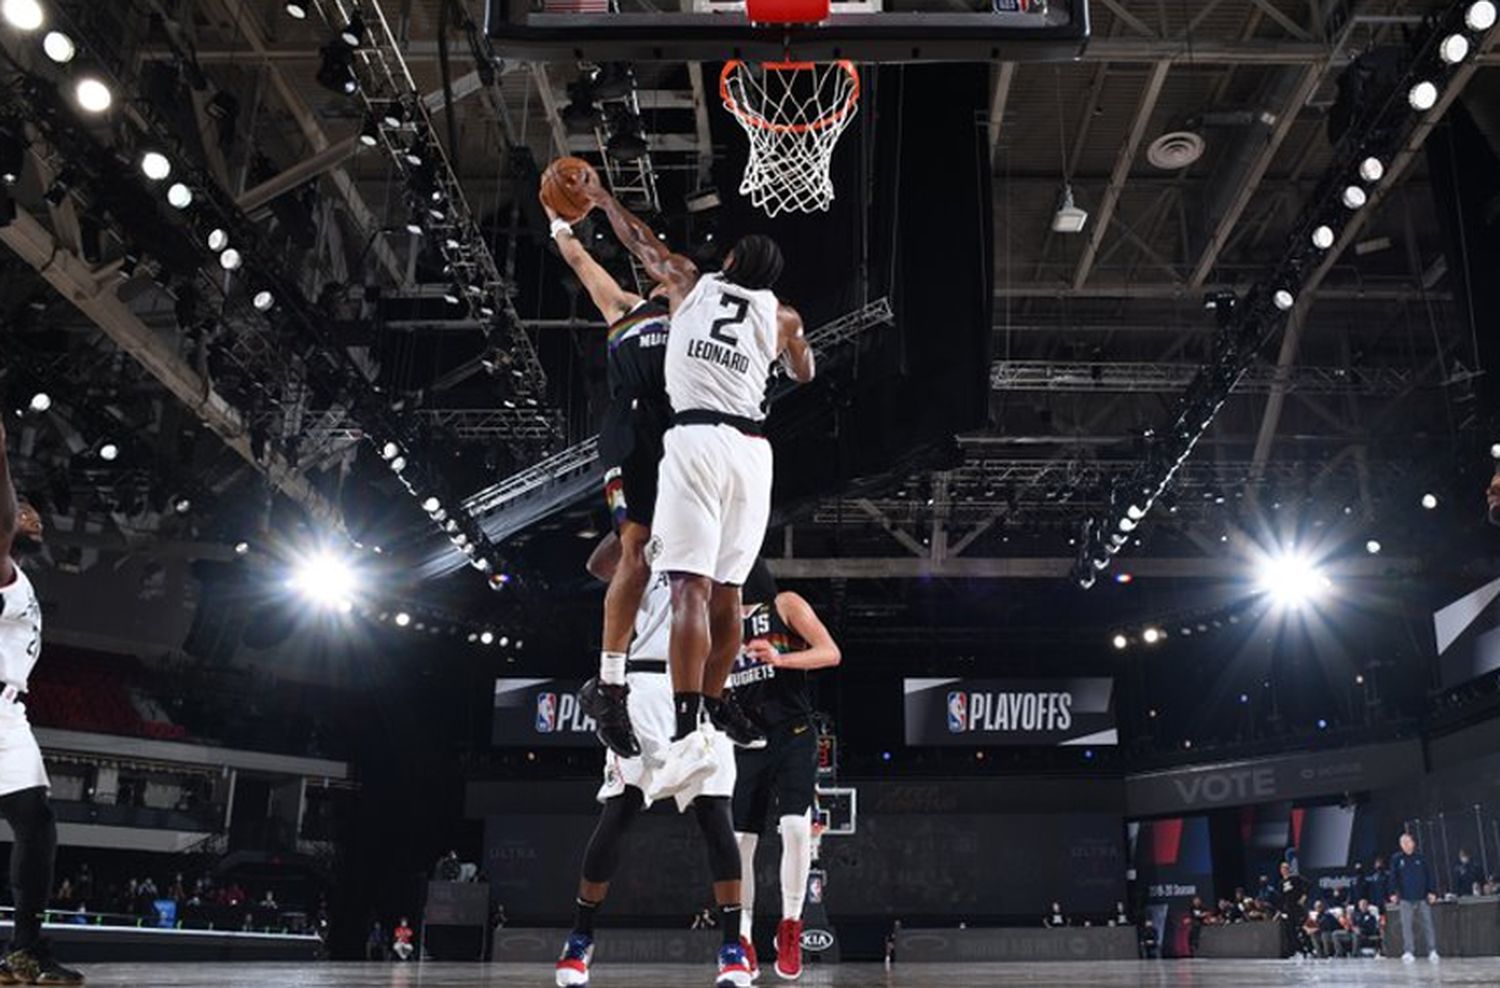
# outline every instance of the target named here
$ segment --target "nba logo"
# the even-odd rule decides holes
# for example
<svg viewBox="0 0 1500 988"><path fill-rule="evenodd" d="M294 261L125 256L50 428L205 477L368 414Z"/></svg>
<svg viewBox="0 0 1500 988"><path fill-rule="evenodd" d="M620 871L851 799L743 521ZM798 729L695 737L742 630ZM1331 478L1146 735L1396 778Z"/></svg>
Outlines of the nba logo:
<svg viewBox="0 0 1500 988"><path fill-rule="evenodd" d="M967 726L967 694L962 691L953 691L948 693L947 704L947 722L949 733L963 733Z"/></svg>
<svg viewBox="0 0 1500 988"><path fill-rule="evenodd" d="M536 722L536 729L538 733L550 733L557 729L557 695L552 692L542 692L537 695Z"/></svg>

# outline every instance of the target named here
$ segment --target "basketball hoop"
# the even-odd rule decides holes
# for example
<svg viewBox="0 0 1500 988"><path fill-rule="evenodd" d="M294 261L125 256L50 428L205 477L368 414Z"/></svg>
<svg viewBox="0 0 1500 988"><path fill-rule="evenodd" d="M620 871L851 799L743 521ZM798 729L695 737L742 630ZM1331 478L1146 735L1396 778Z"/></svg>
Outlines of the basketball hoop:
<svg viewBox="0 0 1500 988"><path fill-rule="evenodd" d="M772 217L784 212L827 211L836 195L829 171L834 147L857 111L860 88L859 74L853 63L846 60L824 63L789 61L753 64L734 59L725 64L720 81L720 95L727 110L739 121L749 140L749 157L739 192Z"/></svg>

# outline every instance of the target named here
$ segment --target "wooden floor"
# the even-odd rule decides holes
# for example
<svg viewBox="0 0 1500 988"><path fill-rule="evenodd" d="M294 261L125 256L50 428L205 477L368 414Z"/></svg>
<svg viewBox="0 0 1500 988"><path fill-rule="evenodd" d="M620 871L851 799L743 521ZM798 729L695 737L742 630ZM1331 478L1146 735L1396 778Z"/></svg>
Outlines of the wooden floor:
<svg viewBox="0 0 1500 988"><path fill-rule="evenodd" d="M1226 960L965 965L897 965L888 972L881 965L855 964L808 968L797 984L830 988L1090 988L1282 988L1286 986L1326 986L1330 988L1387 988L1434 985L1500 985L1500 959L1452 959L1433 964L1423 960L1411 965L1389 960L1271 961ZM458 964L315 964L247 963L235 964L83 965L90 985L149 988L266 988L271 985L309 988L549 988L554 984L551 969L537 966ZM711 988L714 974L708 965L600 966L594 970L590 988ZM767 969L756 988L785 984Z"/></svg>

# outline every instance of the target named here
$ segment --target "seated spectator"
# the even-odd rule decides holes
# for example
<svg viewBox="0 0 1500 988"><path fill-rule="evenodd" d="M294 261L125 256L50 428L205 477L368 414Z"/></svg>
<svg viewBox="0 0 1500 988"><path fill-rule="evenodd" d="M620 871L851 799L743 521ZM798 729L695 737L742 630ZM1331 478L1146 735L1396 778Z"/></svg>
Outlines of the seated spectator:
<svg viewBox="0 0 1500 988"><path fill-rule="evenodd" d="M64 877L53 898L54 904L59 908L73 908L75 897L74 885L69 879Z"/></svg>
<svg viewBox="0 0 1500 988"><path fill-rule="evenodd" d="M461 865L457 850L450 850L447 854L440 858L435 867L434 872L435 879L442 881L458 881L461 874Z"/></svg>
<svg viewBox="0 0 1500 988"><path fill-rule="evenodd" d="M167 889L167 897L179 902L185 901L187 897L185 886L182 873L178 872L175 876L174 879Z"/></svg>
<svg viewBox="0 0 1500 988"><path fill-rule="evenodd" d="M1491 896L1500 894L1500 882L1495 875L1489 875L1486 879L1482 887L1482 894L1486 896Z"/></svg>
<svg viewBox="0 0 1500 988"><path fill-rule="evenodd" d="M1453 880L1452 887L1455 894L1460 897L1464 897L1482 894L1484 876L1477 863L1473 862L1467 849L1460 849L1457 862L1453 870Z"/></svg>
<svg viewBox="0 0 1500 988"><path fill-rule="evenodd" d="M1334 956L1337 948L1332 934L1340 928L1337 918L1328 910L1323 900L1319 900L1314 903L1313 910L1306 925L1307 930L1314 945L1316 955L1325 958Z"/></svg>
<svg viewBox="0 0 1500 988"><path fill-rule="evenodd" d="M414 935L407 918L403 915L395 928L393 935L392 952L402 961L409 961L415 950L413 942Z"/></svg>
<svg viewBox="0 0 1500 988"><path fill-rule="evenodd" d="M388 959L385 936L382 924L377 920L372 922L372 924L365 946L365 955L366 961L383 961Z"/></svg>
<svg viewBox="0 0 1500 988"><path fill-rule="evenodd" d="M1139 929L1138 940L1141 959L1160 959L1159 938L1153 919L1146 918Z"/></svg>
<svg viewBox="0 0 1500 988"><path fill-rule="evenodd" d="M1260 875L1255 897L1257 901L1265 903L1273 903L1279 900L1279 888L1265 875Z"/></svg>
<svg viewBox="0 0 1500 988"><path fill-rule="evenodd" d="M1357 955L1367 948L1372 949L1377 957L1379 956L1383 938L1379 908L1364 898L1359 903L1354 922L1355 929L1354 952Z"/></svg>
<svg viewBox="0 0 1500 988"><path fill-rule="evenodd" d="M255 929L254 916L252 913L245 913L242 925L242 932L250 932Z"/></svg>
<svg viewBox="0 0 1500 988"><path fill-rule="evenodd" d="M1333 942L1336 949L1336 956L1345 957L1355 956L1357 949L1357 929L1355 921L1356 910L1352 905L1335 910L1335 917L1338 923L1338 929L1333 931Z"/></svg>
<svg viewBox="0 0 1500 988"><path fill-rule="evenodd" d="M1044 927L1053 928L1066 927L1068 923L1059 902L1053 902L1051 906L1051 911L1044 916L1043 923Z"/></svg>
<svg viewBox="0 0 1500 988"><path fill-rule="evenodd" d="M1236 902L1229 899L1221 899L1218 904L1217 915L1213 921L1222 924L1229 924L1243 922L1245 918Z"/></svg>
<svg viewBox="0 0 1500 988"><path fill-rule="evenodd" d="M279 906L275 898L272 890L268 889L259 904L259 908L274 912L279 910Z"/></svg>
<svg viewBox="0 0 1500 988"><path fill-rule="evenodd" d="M1111 925L1118 926L1123 926L1130 925L1127 911L1123 903L1117 901L1115 909L1115 914L1111 921Z"/></svg>

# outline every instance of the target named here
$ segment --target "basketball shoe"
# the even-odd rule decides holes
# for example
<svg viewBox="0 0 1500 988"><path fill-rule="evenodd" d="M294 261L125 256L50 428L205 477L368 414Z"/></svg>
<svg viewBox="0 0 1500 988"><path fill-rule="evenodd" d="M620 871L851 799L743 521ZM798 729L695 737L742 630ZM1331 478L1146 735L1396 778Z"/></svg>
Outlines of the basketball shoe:
<svg viewBox="0 0 1500 988"><path fill-rule="evenodd" d="M713 750L713 727L701 723L696 730L672 742L662 754L661 763L652 769L650 791L647 795L652 803L670 796L676 797L680 812L695 798L702 783L713 773L715 766Z"/></svg>
<svg viewBox="0 0 1500 988"><path fill-rule="evenodd" d="M740 704L733 690L726 690L721 698L705 697L704 707L712 724L729 737L736 746L748 749L766 748L767 740L763 732L753 722Z"/></svg>
<svg viewBox="0 0 1500 988"><path fill-rule="evenodd" d="M52 955L49 941L41 940L31 947L9 951L0 962L0 985L83 985L86 979L82 973L62 966Z"/></svg>
<svg viewBox="0 0 1500 988"><path fill-rule="evenodd" d="M640 745L634 734L628 710L629 684L604 684L595 677L586 681L580 689L579 700L581 710L597 722L596 735L603 744L622 758L638 757L641 753Z"/></svg>
<svg viewBox="0 0 1500 988"><path fill-rule="evenodd" d="M803 929L803 921L794 919L782 919L778 926L776 938L776 958L774 966L777 974L783 979L794 980L801 976L802 970L802 958L801 937Z"/></svg>
<svg viewBox="0 0 1500 988"><path fill-rule="evenodd" d="M745 955L747 964L749 968L752 982L759 979L760 971L758 961L753 943L749 938L741 936L740 941L740 945Z"/></svg>
<svg viewBox="0 0 1500 988"><path fill-rule="evenodd" d="M751 971L743 948L740 943L723 944L718 952L719 970L715 988L750 988L752 981Z"/></svg>
<svg viewBox="0 0 1500 988"><path fill-rule="evenodd" d="M556 964L556 984L561 988L577 988L588 985L590 964L594 946L592 937L579 933L573 933L569 937Z"/></svg>

